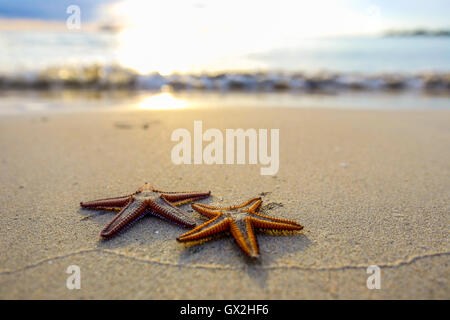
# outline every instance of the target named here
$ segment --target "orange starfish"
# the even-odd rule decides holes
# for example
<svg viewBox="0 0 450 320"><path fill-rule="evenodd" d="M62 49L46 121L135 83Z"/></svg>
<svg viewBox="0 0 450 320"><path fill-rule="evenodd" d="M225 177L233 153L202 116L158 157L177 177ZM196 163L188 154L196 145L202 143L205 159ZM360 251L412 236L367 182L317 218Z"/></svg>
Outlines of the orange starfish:
<svg viewBox="0 0 450 320"><path fill-rule="evenodd" d="M221 208L199 203L192 203L192 208L204 216L211 219L201 225L179 236L177 240L181 242L188 242L195 241L211 237L211 236L225 231L229 231L240 248L250 257L259 257L259 251L256 237L253 228L275 230L286 230L291 231L303 229L303 226L292 220L277 218L268 216L258 213L258 211L262 203L261 198L253 198L239 205Z"/></svg>

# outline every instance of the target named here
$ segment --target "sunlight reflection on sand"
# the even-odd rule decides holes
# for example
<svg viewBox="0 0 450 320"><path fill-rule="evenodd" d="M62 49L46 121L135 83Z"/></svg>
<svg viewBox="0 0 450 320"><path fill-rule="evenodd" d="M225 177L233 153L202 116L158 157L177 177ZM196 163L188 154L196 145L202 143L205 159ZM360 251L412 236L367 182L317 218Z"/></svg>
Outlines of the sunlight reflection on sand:
<svg viewBox="0 0 450 320"><path fill-rule="evenodd" d="M137 109L143 109L147 110L149 109L153 110L174 109L180 109L189 107L189 103L185 100L175 98L171 93L167 92L162 92L164 93L160 93L153 95L144 97L137 105Z"/></svg>

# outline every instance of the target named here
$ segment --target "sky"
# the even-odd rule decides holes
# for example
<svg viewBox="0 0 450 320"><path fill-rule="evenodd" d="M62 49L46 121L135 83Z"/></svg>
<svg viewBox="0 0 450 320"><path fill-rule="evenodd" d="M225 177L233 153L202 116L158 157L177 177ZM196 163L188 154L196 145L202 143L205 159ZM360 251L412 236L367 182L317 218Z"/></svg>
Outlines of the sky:
<svg viewBox="0 0 450 320"><path fill-rule="evenodd" d="M448 16L450 9L449 0L247 0L37 0L0 0L0 30L41 30L42 27L67 31L65 20L70 16L65 10L72 5L79 5L81 13L81 31L97 30L99 25L110 25L116 27L118 46L117 57L122 65L144 72L155 70L165 73L192 70L202 67L219 66L225 69L258 68L259 64L253 65L254 61L236 59L237 55L244 56L256 52L266 52L278 48L288 49L305 44L304 39L331 36L364 35L376 35L388 30L397 29L403 30L420 28L433 29L446 29L450 27Z"/></svg>
<svg viewBox="0 0 450 320"><path fill-rule="evenodd" d="M113 3L113 0L95 0L97 1L89 0L42 0L38 1L34 0L0 0L0 17L6 18L19 19L55 20L64 20L67 18L66 9L69 5L75 4L80 6L86 19L90 20L94 20L98 17L100 13L98 10L102 4Z"/></svg>
<svg viewBox="0 0 450 320"><path fill-rule="evenodd" d="M290 0L255 1L249 0L244 1L224 0L183 0L179 1L169 0L162 1L146 0L123 0L127 5L122 6L123 17L113 16L115 20L134 18L126 12L127 7L134 8L131 14L142 13L151 16L153 12L170 8L170 12L167 16L182 14L196 16L200 14L210 16L219 21L224 20L232 24L235 16L245 15L248 22L259 23L264 19L268 20L275 17L277 23L287 20L290 23L281 23L281 26L309 26L316 29L321 33L331 33L335 32L348 33L348 28L354 28L354 33L359 30L353 25L348 25L345 20L355 20L357 16L379 17L380 22L372 28L389 29L404 29L421 27L430 28L449 28L449 23L450 1L446 0L366 0L312 1ZM84 22L106 21L112 22L109 9L122 0L40 0L0 0L0 17L12 19L35 19L47 21L55 20L60 21L67 19L66 8L70 5L75 4L80 6ZM141 7L142 11L135 8Z"/></svg>

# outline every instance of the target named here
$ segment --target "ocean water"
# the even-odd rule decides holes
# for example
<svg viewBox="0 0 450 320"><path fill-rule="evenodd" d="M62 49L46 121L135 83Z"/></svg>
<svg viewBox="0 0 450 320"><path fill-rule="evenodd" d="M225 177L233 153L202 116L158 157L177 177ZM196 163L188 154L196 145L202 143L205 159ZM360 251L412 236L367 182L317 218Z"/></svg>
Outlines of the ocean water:
<svg viewBox="0 0 450 320"><path fill-rule="evenodd" d="M263 71L307 72L316 73L324 70L345 73L355 72L364 74L389 73L450 72L450 37L374 37L350 37L309 39L297 40L287 48L275 48L262 52L234 52L229 55L225 70L221 66L222 57L215 62L210 60L204 65L197 63L189 70L189 61L186 62L186 72L196 72L216 70ZM100 64L101 65L122 64L121 57L122 47L119 34L100 32L66 32L0 31L0 72L34 71L56 66ZM155 68L155 72L162 71Z"/></svg>
<svg viewBox="0 0 450 320"><path fill-rule="evenodd" d="M117 62L115 55L118 47L117 36L113 34L99 32L73 33L57 31L52 32L48 31L41 31L37 32L29 31L0 31L0 73L7 74L22 72L35 72L51 67L62 67L70 65L80 66L81 65L99 64L106 65Z"/></svg>
<svg viewBox="0 0 450 320"><path fill-rule="evenodd" d="M138 68L131 68L123 58L124 47L119 34L106 32L20 31L0 31L0 114L49 110L69 110L85 105L94 108L98 106L116 108L145 108L145 101L152 101L150 108L165 108L157 104L225 106L229 105L360 108L379 109L435 109L450 108L450 37L349 37L308 39L298 40L287 47L272 49L260 52L229 52L224 65L224 58L210 59L204 63L184 61L185 65L182 72L163 74L164 70L142 70ZM145 60L147 52L137 50L133 54ZM117 90L134 93L119 94L99 93ZM177 63L177 56L184 54L178 52L170 57ZM32 93L23 94L23 88Z"/></svg>
<svg viewBox="0 0 450 320"><path fill-rule="evenodd" d="M252 58L267 62L270 68L286 70L304 70L314 72L321 70L328 70L340 72L379 73L408 73L431 72L450 72L450 37L342 37L339 38L304 39L298 46L290 49L280 49L265 53L253 54Z"/></svg>

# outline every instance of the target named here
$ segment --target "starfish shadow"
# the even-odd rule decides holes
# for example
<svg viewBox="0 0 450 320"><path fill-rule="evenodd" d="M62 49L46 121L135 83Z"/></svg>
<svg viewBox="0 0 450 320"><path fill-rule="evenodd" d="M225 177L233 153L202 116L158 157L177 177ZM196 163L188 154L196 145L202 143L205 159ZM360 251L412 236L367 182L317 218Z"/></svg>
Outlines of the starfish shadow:
<svg viewBox="0 0 450 320"><path fill-rule="evenodd" d="M289 244L286 240L284 236L270 236L264 237L260 234L256 235L259 237L259 244L261 252L261 255L259 259L253 259L246 257L245 262L246 266L245 271L249 278L251 278L261 288L265 288L270 269L266 266L276 265L279 260L283 258L283 256L296 252L303 251L312 244L312 241L308 239L308 237L302 233L292 235L289 235ZM277 248L276 250L270 249L268 251L267 245L271 248Z"/></svg>
<svg viewBox="0 0 450 320"><path fill-rule="evenodd" d="M185 247L181 252L179 258L179 262L185 265L201 263L214 265L223 267L236 268L241 272L245 274L257 284L261 289L265 288L270 270L266 266L276 265L284 256L304 251L308 247L312 245L312 241L305 235L301 232L288 235L267 235L258 232L257 236L261 252L259 259L251 258L242 252L232 238L225 233L201 244L190 245Z"/></svg>

